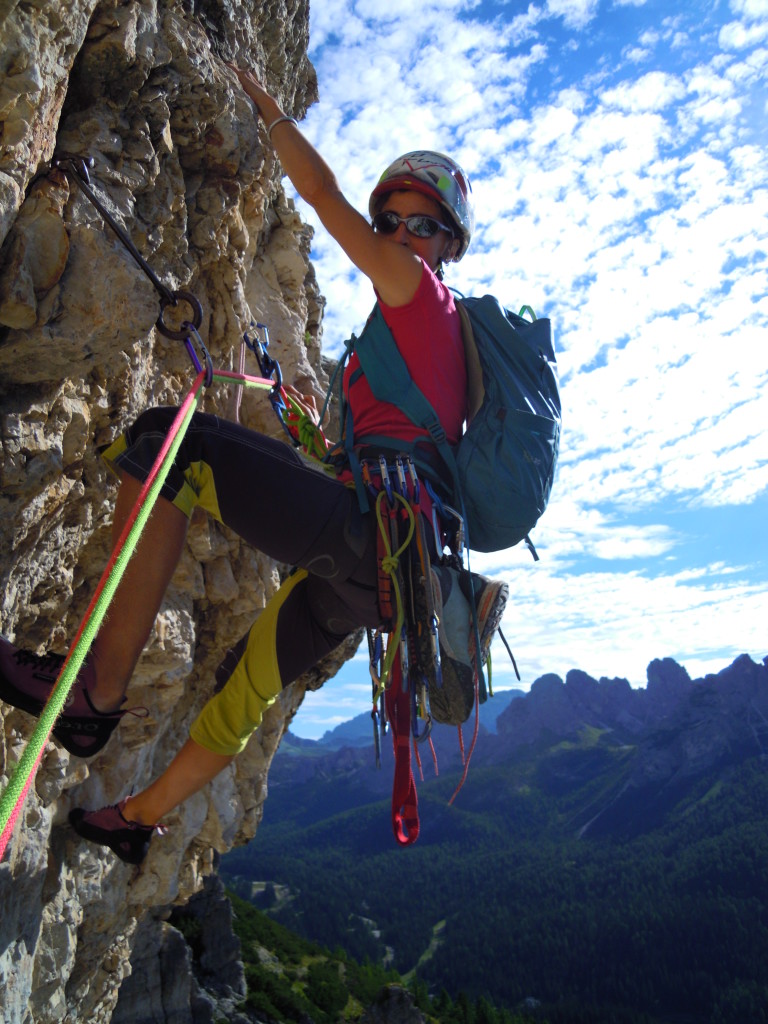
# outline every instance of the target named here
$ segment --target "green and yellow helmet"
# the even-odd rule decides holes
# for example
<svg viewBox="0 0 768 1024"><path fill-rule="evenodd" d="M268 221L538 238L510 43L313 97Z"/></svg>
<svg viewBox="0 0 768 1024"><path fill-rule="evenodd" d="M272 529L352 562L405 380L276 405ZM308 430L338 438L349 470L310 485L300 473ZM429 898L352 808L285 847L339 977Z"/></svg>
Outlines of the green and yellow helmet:
<svg viewBox="0 0 768 1024"><path fill-rule="evenodd" d="M387 167L370 196L369 211L372 218L379 210L382 198L391 192L404 190L420 192L436 200L447 214L451 225L455 228L455 236L461 244L452 262L458 262L467 250L474 228L474 212L471 200L471 185L468 177L459 165L448 156L434 151L413 151L400 157Z"/></svg>

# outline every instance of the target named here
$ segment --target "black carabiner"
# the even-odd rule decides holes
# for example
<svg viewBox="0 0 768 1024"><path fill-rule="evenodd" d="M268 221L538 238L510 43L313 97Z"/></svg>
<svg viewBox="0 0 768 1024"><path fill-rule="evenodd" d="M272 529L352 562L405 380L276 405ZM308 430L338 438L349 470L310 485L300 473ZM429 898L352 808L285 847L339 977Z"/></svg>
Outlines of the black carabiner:
<svg viewBox="0 0 768 1024"><path fill-rule="evenodd" d="M282 375L279 363L270 356L267 351L269 344L269 334L267 325L259 322L252 321L250 327L252 329L263 331L263 340L258 338L252 339L246 331L243 335L243 339L246 345L255 355L262 375L265 379L272 379L274 383L273 391L278 392L282 386Z"/></svg>
<svg viewBox="0 0 768 1024"><path fill-rule="evenodd" d="M263 340L257 336L253 338L245 331L243 335L243 341L256 357L262 377L266 380L273 380L273 385L268 398L281 425L294 447L300 447L300 441L292 434L285 421L283 414L287 409L282 394L282 374L279 362L271 357L268 353L269 339L268 326L260 322L252 321L249 329L262 331L263 335Z"/></svg>

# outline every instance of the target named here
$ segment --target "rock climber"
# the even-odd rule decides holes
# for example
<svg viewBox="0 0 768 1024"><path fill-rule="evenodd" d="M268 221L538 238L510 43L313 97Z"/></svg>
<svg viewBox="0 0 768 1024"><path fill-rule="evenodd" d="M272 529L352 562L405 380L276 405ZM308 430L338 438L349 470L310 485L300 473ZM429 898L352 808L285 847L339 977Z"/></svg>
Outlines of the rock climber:
<svg viewBox="0 0 768 1024"><path fill-rule="evenodd" d="M184 546L189 518L197 504L270 558L297 567L266 606L244 638L226 656L217 673L215 692L191 726L189 737L166 770L144 790L98 810L73 809L69 819L80 836L111 848L124 862L143 861L155 828L165 815L215 777L240 752L283 687L309 669L359 627L378 626L376 516L362 514L347 472L334 477L319 471L289 445L214 416L196 412L157 504L52 735L78 757L91 757L104 747L123 715L126 690ZM300 197L309 204L355 266L371 280L378 304L415 381L436 410L451 443L458 441L466 413L467 376L459 317L450 291L442 281L442 264L462 259L475 225L468 178L452 158L430 151L412 152L392 162L371 191L368 220L346 200L331 169L251 71L231 68L266 126L266 135ZM157 407L144 413L104 454L120 481L112 533L117 539L177 410ZM39 716L62 667L63 655L26 652L1 639L0 644L0 699ZM394 406L376 400L363 376L349 389L355 355L344 376L357 435L383 433L408 441L425 434ZM319 416L314 399L289 390L315 424ZM479 606L480 623L492 613L493 592Z"/></svg>

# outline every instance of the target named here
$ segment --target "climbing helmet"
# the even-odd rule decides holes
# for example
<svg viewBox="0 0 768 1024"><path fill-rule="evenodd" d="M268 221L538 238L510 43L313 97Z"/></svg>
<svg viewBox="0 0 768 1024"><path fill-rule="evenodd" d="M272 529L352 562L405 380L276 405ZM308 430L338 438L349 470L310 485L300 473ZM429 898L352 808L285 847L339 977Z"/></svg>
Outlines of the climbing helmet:
<svg viewBox="0 0 768 1024"><path fill-rule="evenodd" d="M458 262L467 250L474 227L474 211L471 199L471 184L467 175L456 162L444 154L433 151L412 151L398 158L386 168L370 196L369 211L372 218L379 210L383 197L392 192L404 190L420 192L436 200L448 215L460 244L452 262Z"/></svg>

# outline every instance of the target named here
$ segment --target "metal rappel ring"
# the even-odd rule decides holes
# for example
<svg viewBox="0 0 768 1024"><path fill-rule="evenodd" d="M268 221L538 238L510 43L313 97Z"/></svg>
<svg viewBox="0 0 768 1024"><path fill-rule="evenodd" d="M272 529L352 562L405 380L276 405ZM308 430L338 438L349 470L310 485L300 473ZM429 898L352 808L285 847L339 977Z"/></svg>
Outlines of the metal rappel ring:
<svg viewBox="0 0 768 1024"><path fill-rule="evenodd" d="M196 332L202 324L203 314L202 305L194 295L185 291L177 291L172 293L172 298L161 297L160 303L161 311L156 323L157 329L166 337L173 340L185 341L189 334L190 325ZM176 306L179 301L186 302L191 308L193 312L193 320L186 319L180 330L175 330L166 325L163 318L164 312L169 305Z"/></svg>

